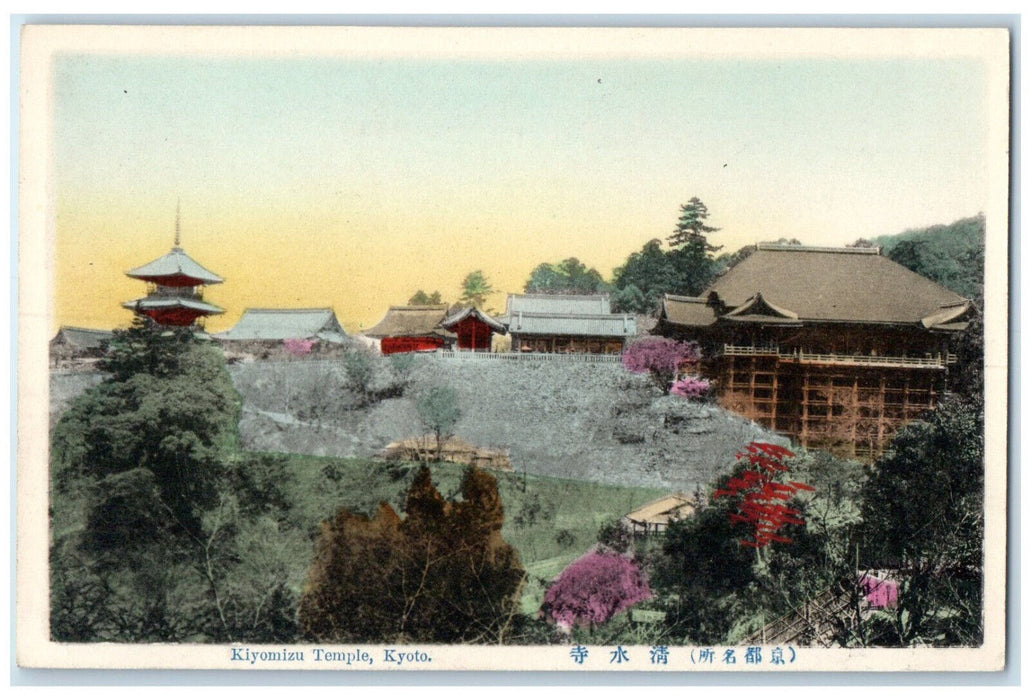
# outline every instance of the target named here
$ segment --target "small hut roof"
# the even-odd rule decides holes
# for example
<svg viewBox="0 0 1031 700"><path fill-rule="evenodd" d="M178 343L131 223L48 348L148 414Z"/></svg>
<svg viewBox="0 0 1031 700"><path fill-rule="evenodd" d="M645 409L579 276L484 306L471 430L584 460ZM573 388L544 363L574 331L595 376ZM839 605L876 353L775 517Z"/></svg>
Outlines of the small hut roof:
<svg viewBox="0 0 1031 700"><path fill-rule="evenodd" d="M240 320L232 329L216 335L219 339L232 340L275 340L319 338L330 342L343 343L347 337L332 308L249 308L244 310Z"/></svg>
<svg viewBox="0 0 1031 700"><path fill-rule="evenodd" d="M101 347L103 343L110 340L113 336L113 332L108 330L95 329L67 326L62 326L51 342L62 342L70 346L82 349L93 349Z"/></svg>
<svg viewBox="0 0 1031 700"><path fill-rule="evenodd" d="M416 305L412 306L391 306L386 315L378 324L363 333L366 337L377 338L406 337L438 337L452 339L457 336L441 327L447 311L447 305Z"/></svg>
<svg viewBox="0 0 1031 700"><path fill-rule="evenodd" d="M184 278L195 285L206 284L218 284L224 281L221 277L208 270L195 261L180 248L174 247L169 253L142 266L129 270L126 274L130 277L147 281L159 281L172 278Z"/></svg>
<svg viewBox="0 0 1031 700"><path fill-rule="evenodd" d="M444 328L449 330L466 318L472 317L479 320L490 327L495 332L503 334L507 331L506 326L501 322L482 311L474 307L468 307L459 310L446 318L440 325Z"/></svg>
<svg viewBox="0 0 1031 700"><path fill-rule="evenodd" d="M626 515L626 519L633 522L652 524L667 524L670 520L690 517L695 512L696 504L693 498L684 494L671 494L646 504Z"/></svg>

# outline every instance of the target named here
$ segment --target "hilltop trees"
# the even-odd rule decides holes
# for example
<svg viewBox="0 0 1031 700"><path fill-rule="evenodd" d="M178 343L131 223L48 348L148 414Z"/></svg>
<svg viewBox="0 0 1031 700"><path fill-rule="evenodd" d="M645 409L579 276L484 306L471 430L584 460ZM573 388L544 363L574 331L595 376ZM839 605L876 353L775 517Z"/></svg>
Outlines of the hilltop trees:
<svg viewBox="0 0 1031 700"><path fill-rule="evenodd" d="M420 288L408 299L408 305L414 306L439 305L443 303L441 293L436 290L428 294Z"/></svg>
<svg viewBox="0 0 1031 700"><path fill-rule="evenodd" d="M616 310L643 313L654 313L661 295L668 293L696 296L712 282L721 266L712 255L722 247L710 244L706 235L720 230L705 223L709 216L708 209L700 199L693 197L687 204L681 205L679 218L674 231L667 239L669 250L662 250L662 240L654 239L647 242L639 252L632 253L623 265L614 271L614 284L617 290L614 298Z"/></svg>
<svg viewBox="0 0 1031 700"><path fill-rule="evenodd" d="M482 270L477 270L468 274L462 281L462 295L460 296L459 303L464 305L473 306L477 308L483 308L487 298L495 291Z"/></svg>
<svg viewBox="0 0 1031 700"><path fill-rule="evenodd" d="M707 208L697 197L693 197L687 204L681 205L681 214L673 234L668 239L676 273L674 293L695 296L711 283L717 269L712 254L722 248L709 243L706 234L717 232L718 228L710 226L705 223L709 216Z"/></svg>
<svg viewBox="0 0 1031 700"><path fill-rule="evenodd" d="M324 522L298 615L306 637L321 641L472 643L503 643L518 613L519 596L524 576L517 552L501 538L504 513L494 476L471 467L465 474L460 487L461 501L446 501L432 483L429 467L421 467L407 494L404 520L385 502L371 519L342 510L333 520Z"/></svg>
<svg viewBox="0 0 1031 700"><path fill-rule="evenodd" d="M594 294L605 291L607 287L601 274L594 268L589 269L575 257L570 257L556 264L542 263L533 270L524 287L525 293L552 294Z"/></svg>
<svg viewBox="0 0 1031 700"><path fill-rule="evenodd" d="M614 284L618 289L613 300L614 309L621 312L654 313L662 295L675 288L676 273L671 256L662 249L662 240L652 239L645 244L639 252L632 253L623 265L614 271Z"/></svg>
<svg viewBox="0 0 1031 700"><path fill-rule="evenodd" d="M896 235L877 237L872 243L883 246L886 256L906 267L970 299L980 300L983 296L985 228L987 223L983 214L962 219L947 225L938 225L916 230L909 230Z"/></svg>

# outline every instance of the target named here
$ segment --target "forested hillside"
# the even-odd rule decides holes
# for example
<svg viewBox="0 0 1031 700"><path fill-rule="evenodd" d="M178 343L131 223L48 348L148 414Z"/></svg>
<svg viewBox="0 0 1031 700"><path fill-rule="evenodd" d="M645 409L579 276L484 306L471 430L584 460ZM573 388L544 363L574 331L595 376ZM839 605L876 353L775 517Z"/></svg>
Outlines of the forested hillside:
<svg viewBox="0 0 1031 700"><path fill-rule="evenodd" d="M898 234L877 237L871 242L882 247L885 255L908 268L931 279L968 298L981 300L983 293L985 229L985 217L980 215L962 219L946 225L936 225L921 229L911 229Z"/></svg>

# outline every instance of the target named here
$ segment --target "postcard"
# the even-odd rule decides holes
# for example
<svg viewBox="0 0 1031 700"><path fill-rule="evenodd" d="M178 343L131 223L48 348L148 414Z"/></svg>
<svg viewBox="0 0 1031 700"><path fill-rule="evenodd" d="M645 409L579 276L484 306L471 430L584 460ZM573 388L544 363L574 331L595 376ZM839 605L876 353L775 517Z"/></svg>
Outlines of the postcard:
<svg viewBox="0 0 1031 700"><path fill-rule="evenodd" d="M1006 28L661 28L141 26L26 25L21 32L19 193L17 663L26 668L589 672L998 671L1006 665L1009 39Z"/></svg>

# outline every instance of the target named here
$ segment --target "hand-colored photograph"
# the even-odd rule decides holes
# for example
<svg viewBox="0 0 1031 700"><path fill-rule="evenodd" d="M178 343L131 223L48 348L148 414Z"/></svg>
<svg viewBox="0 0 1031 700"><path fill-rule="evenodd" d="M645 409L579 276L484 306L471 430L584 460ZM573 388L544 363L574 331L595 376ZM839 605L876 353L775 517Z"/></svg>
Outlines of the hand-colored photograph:
<svg viewBox="0 0 1031 700"><path fill-rule="evenodd" d="M26 26L20 38L18 653L24 667L399 670L722 671L1000 670L1005 662L1009 40L1006 29L729 29Z"/></svg>

